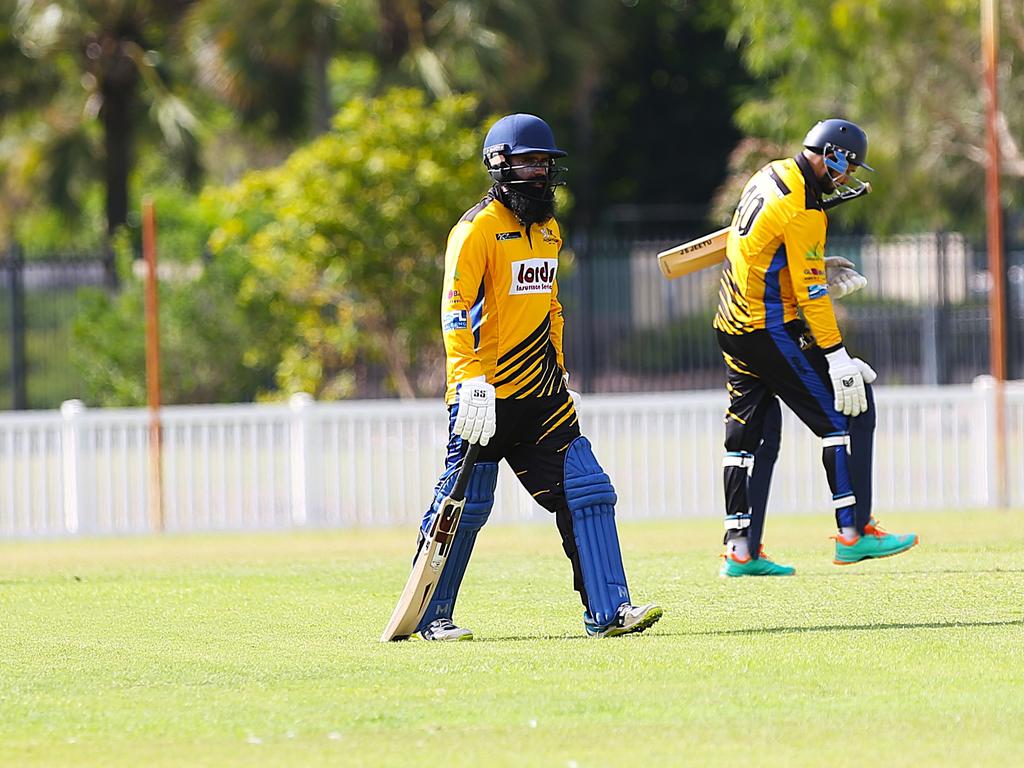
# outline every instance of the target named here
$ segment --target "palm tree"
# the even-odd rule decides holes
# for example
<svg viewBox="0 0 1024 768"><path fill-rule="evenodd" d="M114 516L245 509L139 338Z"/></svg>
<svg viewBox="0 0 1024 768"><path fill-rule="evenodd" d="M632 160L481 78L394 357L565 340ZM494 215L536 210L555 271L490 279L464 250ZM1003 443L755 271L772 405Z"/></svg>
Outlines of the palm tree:
<svg viewBox="0 0 1024 768"><path fill-rule="evenodd" d="M262 125L275 136L296 138L327 131L334 108L329 95L328 67L331 60L341 49L358 49L373 35L376 0L248 0L244 4L233 0L202 0L194 5L187 20L188 46L197 66L198 82L239 113L246 123Z"/></svg>
<svg viewBox="0 0 1024 768"><path fill-rule="evenodd" d="M87 139L87 124L93 119L100 121L102 149L98 153L106 192L105 212L108 236L127 220L129 202L128 183L134 163L134 150L144 115L157 127L164 143L195 163L195 118L180 98L171 91L171 69L163 63L171 59L175 28L194 0L15 0L10 35L24 57L34 60L34 68L49 75L46 92L49 108L34 116L52 127L51 140L78 138L80 150L91 146ZM66 189L69 182L51 165L50 187ZM27 113L37 106L31 97L20 100Z"/></svg>

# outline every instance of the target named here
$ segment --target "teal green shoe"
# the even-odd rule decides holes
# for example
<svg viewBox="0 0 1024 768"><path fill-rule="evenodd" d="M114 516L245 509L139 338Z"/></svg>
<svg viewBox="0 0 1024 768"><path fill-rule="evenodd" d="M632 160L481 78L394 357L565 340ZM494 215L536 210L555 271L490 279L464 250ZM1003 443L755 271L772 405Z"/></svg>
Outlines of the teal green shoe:
<svg viewBox="0 0 1024 768"><path fill-rule="evenodd" d="M917 534L894 534L885 532L873 519L865 528L865 534L851 541L840 536L835 536L836 548L834 563L838 565L852 564L867 559L875 559L893 556L906 551L919 543Z"/></svg>
<svg viewBox="0 0 1024 768"><path fill-rule="evenodd" d="M723 563L719 572L720 577L759 576L789 576L795 573L795 567L775 563L767 556L762 548L759 559L750 558L740 561L730 554L723 555Z"/></svg>

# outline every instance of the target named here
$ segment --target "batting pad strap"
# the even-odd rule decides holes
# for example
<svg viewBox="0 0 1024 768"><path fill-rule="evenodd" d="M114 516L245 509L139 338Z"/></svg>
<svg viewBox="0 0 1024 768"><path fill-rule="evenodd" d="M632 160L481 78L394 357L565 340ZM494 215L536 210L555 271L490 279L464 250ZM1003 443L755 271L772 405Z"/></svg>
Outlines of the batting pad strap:
<svg viewBox="0 0 1024 768"><path fill-rule="evenodd" d="M466 492L465 503L449 553L435 591L421 621L415 631L421 631L434 620L444 617L452 618L455 602L479 531L487 521L493 504L498 472L498 463L477 463L473 469ZM448 475L438 486L429 515L436 515L439 511L440 504L454 486L457 472Z"/></svg>
<svg viewBox="0 0 1024 768"><path fill-rule="evenodd" d="M727 515L724 519L724 526L726 530L739 530L749 528L751 523L751 514L740 513L742 514Z"/></svg>
<svg viewBox="0 0 1024 768"><path fill-rule="evenodd" d="M576 543L587 596L589 616L597 625L606 625L612 622L619 606L630 601L615 522L614 505L617 499L613 486L594 455L589 441L584 437L579 437L567 448L564 469L564 486L567 503L572 516L574 538Z"/></svg>
<svg viewBox="0 0 1024 768"><path fill-rule="evenodd" d="M856 504L856 496L852 494L845 494L841 496L833 498L833 505L834 509L842 509Z"/></svg>
<svg viewBox="0 0 1024 768"><path fill-rule="evenodd" d="M723 458L722 466L725 467L735 466L750 469L754 464L754 455L747 452L727 452Z"/></svg>
<svg viewBox="0 0 1024 768"><path fill-rule="evenodd" d="M850 449L850 441L849 434L845 432L840 432L827 435L822 438L822 448L839 447L845 447L848 453Z"/></svg>

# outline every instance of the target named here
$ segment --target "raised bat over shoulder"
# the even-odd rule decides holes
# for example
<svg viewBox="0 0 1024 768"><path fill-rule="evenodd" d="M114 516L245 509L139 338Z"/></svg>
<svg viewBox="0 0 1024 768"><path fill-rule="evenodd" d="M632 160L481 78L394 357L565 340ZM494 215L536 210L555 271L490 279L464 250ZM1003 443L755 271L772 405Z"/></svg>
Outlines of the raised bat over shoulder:
<svg viewBox="0 0 1024 768"><path fill-rule="evenodd" d="M725 227L711 233L658 253L658 263L662 273L668 279L675 279L716 265L725 260L727 239L730 227ZM836 196L824 202L821 208L828 210L849 200L868 194L872 191L870 183L864 183L856 192L843 196Z"/></svg>

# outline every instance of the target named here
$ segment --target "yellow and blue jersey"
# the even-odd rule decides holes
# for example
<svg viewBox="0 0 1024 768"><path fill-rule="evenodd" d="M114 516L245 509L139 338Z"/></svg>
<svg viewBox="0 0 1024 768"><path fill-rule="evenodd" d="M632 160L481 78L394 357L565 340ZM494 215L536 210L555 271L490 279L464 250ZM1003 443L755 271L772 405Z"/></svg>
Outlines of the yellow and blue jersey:
<svg viewBox="0 0 1024 768"><path fill-rule="evenodd" d="M797 318L799 309L820 347L827 353L843 344L828 291L824 260L827 217L821 205L821 188L807 158L798 155L794 158L771 162L754 174L748 182L733 217L727 241L727 256L721 279L718 309L713 323L715 328L729 335L745 334L760 329L773 329Z"/></svg>
<svg viewBox="0 0 1024 768"><path fill-rule="evenodd" d="M564 391L563 319L557 284L558 256L563 242L555 219L525 228L508 208L489 193L481 202L466 212L450 233L447 244L441 308L441 321L447 360L446 404L455 403L457 383L482 374L495 388L497 399L519 399L551 395Z"/></svg>

